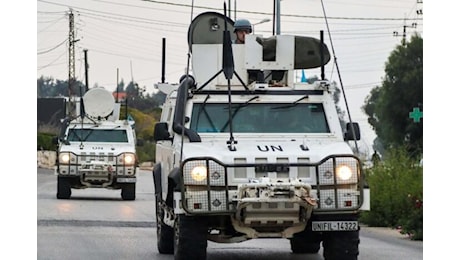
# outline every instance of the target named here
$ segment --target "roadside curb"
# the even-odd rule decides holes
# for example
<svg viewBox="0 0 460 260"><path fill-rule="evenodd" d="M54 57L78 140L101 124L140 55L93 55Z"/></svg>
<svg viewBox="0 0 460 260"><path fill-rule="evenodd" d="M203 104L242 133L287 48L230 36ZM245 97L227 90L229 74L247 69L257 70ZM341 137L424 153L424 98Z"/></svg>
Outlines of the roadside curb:
<svg viewBox="0 0 460 260"><path fill-rule="evenodd" d="M379 234L384 234L393 237L407 240L411 240L409 235L400 233L400 230L392 228L386 227L371 227L363 225L361 225L362 230L366 230L367 232Z"/></svg>

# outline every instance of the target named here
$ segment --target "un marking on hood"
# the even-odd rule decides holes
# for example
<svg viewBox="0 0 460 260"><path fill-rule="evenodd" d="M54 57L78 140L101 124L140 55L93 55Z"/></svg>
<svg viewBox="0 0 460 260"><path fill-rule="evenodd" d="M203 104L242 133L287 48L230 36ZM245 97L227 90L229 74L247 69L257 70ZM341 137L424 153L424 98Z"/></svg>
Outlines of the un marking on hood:
<svg viewBox="0 0 460 260"><path fill-rule="evenodd" d="M257 147L259 151L264 152L268 152L273 151L271 152L283 151L283 147L282 149L281 145L276 146L272 145L268 146L268 145L263 146L265 147L261 147L259 144Z"/></svg>

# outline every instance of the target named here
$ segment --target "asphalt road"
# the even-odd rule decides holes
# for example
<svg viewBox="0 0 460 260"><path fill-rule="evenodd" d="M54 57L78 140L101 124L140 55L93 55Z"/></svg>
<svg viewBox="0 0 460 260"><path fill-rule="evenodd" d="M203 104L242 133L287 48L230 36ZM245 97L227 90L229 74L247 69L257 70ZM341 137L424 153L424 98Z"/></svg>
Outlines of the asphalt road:
<svg viewBox="0 0 460 260"><path fill-rule="evenodd" d="M51 170L38 168L37 173L37 259L49 260L62 259L173 259L172 255L159 255L156 245L156 238L153 179L150 170L143 170L139 172L135 201L122 201L119 190L94 189L78 190L72 190L72 197L68 200L56 200L56 179ZM382 260L395 259L414 260L423 259L423 241L413 241L394 230L386 228L375 228L363 227L361 231L360 259ZM262 259L274 260L291 259L302 259L319 260L323 259L321 250L319 254L291 254L288 239L256 239L242 243L232 244L219 244L208 241L208 259L249 259L253 260Z"/></svg>

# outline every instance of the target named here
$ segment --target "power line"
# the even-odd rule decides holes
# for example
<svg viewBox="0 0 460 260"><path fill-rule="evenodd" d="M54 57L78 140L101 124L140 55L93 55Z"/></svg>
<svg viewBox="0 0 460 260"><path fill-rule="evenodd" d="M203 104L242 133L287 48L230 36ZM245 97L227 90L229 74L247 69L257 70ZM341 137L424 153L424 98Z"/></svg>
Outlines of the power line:
<svg viewBox="0 0 460 260"><path fill-rule="evenodd" d="M166 23L172 27L167 28L165 22L170 19L160 20L140 18L112 12L107 5L103 12L73 6L75 12L79 14L79 18L86 18L85 23L89 22L79 36L88 36L88 41L81 41L78 45L86 45L86 48L93 46L96 53L146 61L157 62L154 55L149 55L151 48L157 45L156 41L148 38L153 33L166 33L174 38L179 33L184 34L189 24L177 23ZM334 30L335 40L343 41L347 46L353 40L358 40L358 44L376 46L384 40L387 44L389 40L398 41L391 36L394 29L400 28L400 22L405 18L376 18L372 21L361 18L348 17L347 19L339 19L334 22L341 29ZM167 9L155 4L191 7L191 5L182 3L176 4L163 1L143 1L154 3L151 8L121 3L115 3L108 0L93 0L93 1L128 7L170 11L170 12L187 13L179 11L184 9L175 7L176 11ZM308 23L315 24L320 22L312 19L325 18L321 16L293 15L281 15L292 23L302 24L299 18L309 19ZM374 71L381 71L381 69L372 69L377 66L350 66L358 73L366 73ZM360 51L354 53L353 60L367 57L366 63L370 63L372 58ZM69 7L63 4L55 3L51 0L36 0L40 2ZM270 13L241 11L241 13L260 15L266 15ZM117 24L132 26L123 33L118 31L122 27ZM194 6L194 8L212 9L220 12L221 8L198 7ZM380 59L375 58L376 65L381 65ZM167 61L172 65L183 65L175 62ZM54 62L41 67L55 66ZM137 49L137 54L131 55L133 49ZM41 48L41 52L52 51ZM358 67L367 68L366 71L358 69ZM179 52L171 52L174 57ZM178 46L180 41L173 41ZM49 26L41 31L44 31L51 26ZM349 59L342 60L346 63ZM414 21L412 18L406 21ZM311 34L318 32L313 30ZM352 46L356 48L356 42ZM115 40L108 42L111 38ZM135 14L140 15L141 11ZM335 19L333 16L328 19ZM309 32L298 30L304 33ZM383 32L388 29L388 33ZM149 46L144 48L141 46Z"/></svg>
<svg viewBox="0 0 460 260"><path fill-rule="evenodd" d="M46 30L50 27L54 25L58 22L66 17L65 15L61 15L63 16L55 20L49 25L44 28L40 31L38 33L42 32Z"/></svg>
<svg viewBox="0 0 460 260"><path fill-rule="evenodd" d="M349 20L363 20L386 21L401 21L407 18L377 18L355 17L328 17L328 19ZM182 4L165 2L161 1L151 0L142 0L142 1L168 5L185 7L189 8L193 7L191 5L187 4ZM324 16L297 15L291 14L281 14L282 17L290 17L305 18L324 19ZM243 13L249 14L266 15L272 15L272 13L263 12L259 12L239 10L238 12ZM214 8L194 5L193 8L204 9L210 10L221 11L221 8ZM411 19L414 20L420 20L422 19L416 18Z"/></svg>
<svg viewBox="0 0 460 260"><path fill-rule="evenodd" d="M68 41L67 40L66 38L64 41L53 47L47 50L38 52L37 55L39 55L47 53L57 48Z"/></svg>
<svg viewBox="0 0 460 260"><path fill-rule="evenodd" d="M365 17L328 17L328 19L337 20L350 20L373 21L399 21L408 20L407 18L387 18ZM152 0L141 0L145 2L149 2L166 5L177 6L189 8L193 7L189 4L183 4ZM70 7L77 9L85 10L100 13L107 14L107 12L98 11L94 11L89 9L81 8L74 6L66 5L52 2L43 0L37 0L37 1L61 6ZM299 15L291 14L281 14L282 17L310 18L317 19L324 19L323 16ZM249 14L264 15L272 15L271 13L265 12L259 12L239 10L238 12L243 13ZM201 6L194 5L193 8L210 10L221 11L221 8L216 8ZM141 18L131 17L133 16L118 15L120 16L137 19ZM420 18L411 18L410 20L423 20ZM149 19L142 19L143 20L151 20Z"/></svg>
<svg viewBox="0 0 460 260"><path fill-rule="evenodd" d="M101 15L99 16L103 16L114 19L123 19L127 21L137 22L150 23L154 22L152 23L163 25L169 25L174 24L177 26L186 26L186 25L179 23L172 22L170 21L166 22L162 20L156 20L125 15L108 12L100 11L95 11L90 9L67 5L52 2L43 0L37 0L37 1L60 6L70 7L75 10L78 10L79 13L86 13L84 11L95 13ZM116 16L114 17L109 17L111 16Z"/></svg>
<svg viewBox="0 0 460 260"><path fill-rule="evenodd" d="M37 70L41 70L48 67L55 65L59 65L58 64L54 64L54 62L55 62L61 58L61 57L67 53L67 51L63 52L61 55L57 56L59 57L57 58L48 64L37 68Z"/></svg>

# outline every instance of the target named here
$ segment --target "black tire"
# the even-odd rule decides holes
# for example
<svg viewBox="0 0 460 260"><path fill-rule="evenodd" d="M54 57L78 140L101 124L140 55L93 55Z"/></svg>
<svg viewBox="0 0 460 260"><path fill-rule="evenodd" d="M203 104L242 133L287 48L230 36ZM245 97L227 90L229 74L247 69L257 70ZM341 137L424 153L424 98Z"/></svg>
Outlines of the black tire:
<svg viewBox="0 0 460 260"><path fill-rule="evenodd" d="M136 191L136 184L134 183L130 183L128 184L124 184L122 187L121 196L123 200L135 200L136 194L135 189Z"/></svg>
<svg viewBox="0 0 460 260"><path fill-rule="evenodd" d="M173 254L174 252L174 229L171 227L163 223L164 211L161 207L160 204L160 199L157 194L156 199L156 215L157 237L157 247L160 254Z"/></svg>
<svg viewBox="0 0 460 260"><path fill-rule="evenodd" d="M295 254L303 254L307 253L311 254L315 254L319 252L321 244L321 241L319 237L318 239L318 235L311 231L305 231L300 233L294 234L293 238L290 239L290 243L292 252Z"/></svg>
<svg viewBox="0 0 460 260"><path fill-rule="evenodd" d="M57 193L56 195L57 199L69 199L71 196L71 187L69 179L59 176L57 178Z"/></svg>
<svg viewBox="0 0 460 260"><path fill-rule="evenodd" d="M359 245L360 241L359 236L359 231L347 231L345 232L325 232L323 236L323 256L325 260L357 260L359 253Z"/></svg>
<svg viewBox="0 0 460 260"><path fill-rule="evenodd" d="M204 217L196 217L181 215L177 215L175 222L174 237L174 260L205 260L207 255L207 228L206 221Z"/></svg>

